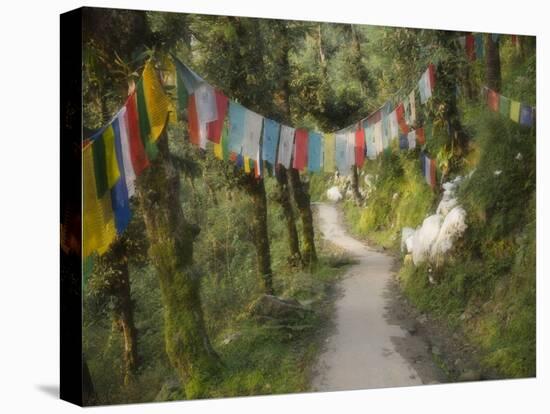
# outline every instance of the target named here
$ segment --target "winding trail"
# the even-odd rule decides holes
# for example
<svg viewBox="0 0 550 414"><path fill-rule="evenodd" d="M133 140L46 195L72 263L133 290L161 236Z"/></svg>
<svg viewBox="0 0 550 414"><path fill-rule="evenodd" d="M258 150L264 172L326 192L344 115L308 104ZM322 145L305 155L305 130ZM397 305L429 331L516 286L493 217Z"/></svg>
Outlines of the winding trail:
<svg viewBox="0 0 550 414"><path fill-rule="evenodd" d="M386 254L375 251L347 234L341 223L339 213L334 204L317 204L319 226L324 238L343 249L359 261L351 266L340 283L342 296L337 299L334 319L335 331L327 341L326 348L319 358L312 382L312 390L317 391L331 391L417 385L423 383L413 365L398 352L396 344L416 340L398 325L391 324L386 312L391 302L388 286L393 279L393 258Z"/></svg>

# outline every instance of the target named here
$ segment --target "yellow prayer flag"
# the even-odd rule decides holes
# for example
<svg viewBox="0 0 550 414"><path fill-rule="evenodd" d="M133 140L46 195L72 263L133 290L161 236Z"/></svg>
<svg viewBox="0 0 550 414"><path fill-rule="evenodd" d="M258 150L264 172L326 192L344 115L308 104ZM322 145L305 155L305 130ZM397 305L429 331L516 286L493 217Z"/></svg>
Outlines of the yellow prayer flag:
<svg viewBox="0 0 550 414"><path fill-rule="evenodd" d="M244 170L247 174L251 172L250 165L250 161L249 163L250 158L246 156L244 156Z"/></svg>
<svg viewBox="0 0 550 414"><path fill-rule="evenodd" d="M221 142L220 144L214 144L214 148L213 151L216 158L220 160L223 160L223 150Z"/></svg>
<svg viewBox="0 0 550 414"><path fill-rule="evenodd" d="M83 192L83 224L82 235L83 257L89 257L94 251L100 254L105 253L109 246L116 236L116 232L114 218L112 210L110 193L108 190L101 199L97 198L93 158L92 149L92 145L88 145L82 152Z"/></svg>
<svg viewBox="0 0 550 414"><path fill-rule="evenodd" d="M110 189L114 186L120 177L120 173L117 159L116 155L115 140L115 136L114 131L111 124L103 133L103 139L105 150L106 172L108 187Z"/></svg>
<svg viewBox="0 0 550 414"><path fill-rule="evenodd" d="M333 133L324 135L324 171L332 174L335 170L335 138Z"/></svg>
<svg viewBox="0 0 550 414"><path fill-rule="evenodd" d="M151 139L154 143L159 138L165 126L169 112L174 108L169 98L164 92L163 88L157 77L155 70L152 63L148 60L143 71L143 87L148 117L149 118L151 134Z"/></svg>
<svg viewBox="0 0 550 414"><path fill-rule="evenodd" d="M510 118L514 121L518 123L519 123L520 115L520 106L521 106L520 102L513 100L512 99L510 106Z"/></svg>

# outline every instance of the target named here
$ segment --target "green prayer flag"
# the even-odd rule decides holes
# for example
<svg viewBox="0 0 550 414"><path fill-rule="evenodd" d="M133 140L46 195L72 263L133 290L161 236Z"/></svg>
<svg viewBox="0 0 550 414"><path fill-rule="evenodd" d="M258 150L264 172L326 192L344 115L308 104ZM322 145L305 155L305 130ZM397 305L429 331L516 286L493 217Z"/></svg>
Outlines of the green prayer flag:
<svg viewBox="0 0 550 414"><path fill-rule="evenodd" d="M105 148L104 137L102 133L92 142L92 150L94 170L95 181L96 185L96 190L98 199L101 199L107 190L108 188L107 168L106 161Z"/></svg>
<svg viewBox="0 0 550 414"><path fill-rule="evenodd" d="M510 117L510 99L504 96L500 95L499 102L499 110L500 114L506 117Z"/></svg>
<svg viewBox="0 0 550 414"><path fill-rule="evenodd" d="M140 79L137 84L137 106L138 112L140 133L143 144L148 156L149 160L155 159L158 153L158 150L155 144L150 140L151 130L149 119L148 117L146 104L144 90L143 81L144 80Z"/></svg>

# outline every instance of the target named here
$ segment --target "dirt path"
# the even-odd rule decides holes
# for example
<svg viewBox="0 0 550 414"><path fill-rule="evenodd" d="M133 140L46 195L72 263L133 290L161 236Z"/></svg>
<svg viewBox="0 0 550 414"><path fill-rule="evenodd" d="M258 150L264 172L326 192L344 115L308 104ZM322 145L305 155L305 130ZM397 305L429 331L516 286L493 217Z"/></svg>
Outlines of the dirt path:
<svg viewBox="0 0 550 414"><path fill-rule="evenodd" d="M350 390L413 385L438 382L442 380L442 375L434 365L428 348L422 338L412 335L402 327L404 323L395 318L395 307L399 308L400 297L394 281L393 272L394 259L389 255L375 251L347 234L343 227L337 208L331 204L316 204L321 234L326 239L345 250L357 259L358 263L350 267L341 283L341 296L336 301L334 322L335 330L332 336L328 338L325 349L319 359L312 382L312 390L317 391Z"/></svg>

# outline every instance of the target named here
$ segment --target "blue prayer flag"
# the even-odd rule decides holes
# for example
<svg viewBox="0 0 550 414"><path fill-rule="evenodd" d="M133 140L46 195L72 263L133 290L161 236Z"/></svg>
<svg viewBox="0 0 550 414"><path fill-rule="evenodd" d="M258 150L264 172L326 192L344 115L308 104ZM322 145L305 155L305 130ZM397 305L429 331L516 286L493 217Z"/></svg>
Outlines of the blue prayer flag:
<svg viewBox="0 0 550 414"><path fill-rule="evenodd" d="M348 144L347 142L347 138L345 134L340 132L335 134L335 144L336 150L335 155L337 168L340 174L347 174L349 169L347 162L347 148Z"/></svg>
<svg viewBox="0 0 550 414"><path fill-rule="evenodd" d="M263 138L262 149L262 156L263 160L268 161L271 165L275 165L276 160L277 148L279 138L280 124L277 122L270 119L264 118Z"/></svg>
<svg viewBox="0 0 550 414"><path fill-rule="evenodd" d="M245 122L246 108L236 102L230 101L229 112L229 126L228 147L230 151L240 154L245 132Z"/></svg>
<svg viewBox="0 0 550 414"><path fill-rule="evenodd" d="M409 143L407 135L401 134L399 134L399 147L401 150L408 149L409 149Z"/></svg>
<svg viewBox="0 0 550 414"><path fill-rule="evenodd" d="M111 198L114 215L117 234L121 234L127 227L131 218L131 212L129 204L128 190L127 188L123 163L123 158L120 132L119 117L112 124L115 137L115 145L116 157L119 168L120 177L111 190Z"/></svg>
<svg viewBox="0 0 550 414"><path fill-rule="evenodd" d="M532 107L529 106L524 104L521 104L520 111L520 124L523 125L528 126L532 126L533 124L533 114Z"/></svg>
<svg viewBox="0 0 550 414"><path fill-rule="evenodd" d="M172 56L173 60L175 64L178 76L183 82L187 90L188 94L193 94L200 85L205 82L203 79L173 55Z"/></svg>
<svg viewBox="0 0 550 414"><path fill-rule="evenodd" d="M315 172L319 172L321 168L321 141L322 139L320 134L316 132L309 132L308 143L308 171Z"/></svg>
<svg viewBox="0 0 550 414"><path fill-rule="evenodd" d="M482 59L484 51L483 46L483 35L479 33L474 35L474 39L475 43L475 47L476 59Z"/></svg>

